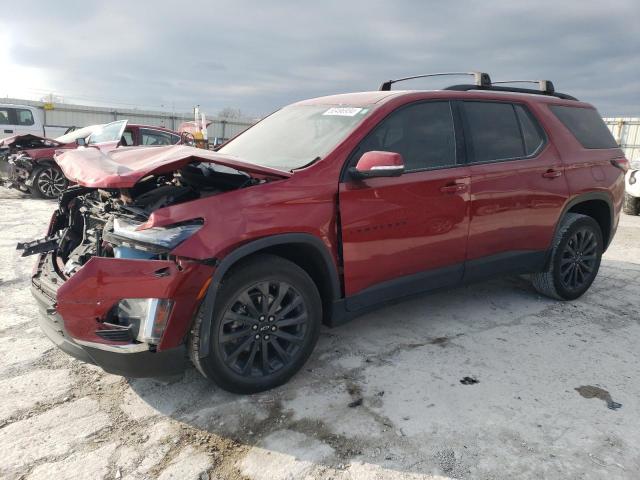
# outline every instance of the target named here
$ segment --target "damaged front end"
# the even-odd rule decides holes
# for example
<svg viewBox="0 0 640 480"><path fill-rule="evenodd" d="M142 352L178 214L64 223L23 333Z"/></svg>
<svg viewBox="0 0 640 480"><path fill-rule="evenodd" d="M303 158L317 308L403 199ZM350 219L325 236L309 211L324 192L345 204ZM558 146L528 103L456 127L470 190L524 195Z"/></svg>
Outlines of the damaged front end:
<svg viewBox="0 0 640 480"><path fill-rule="evenodd" d="M53 152L56 148L61 146L60 142L31 134L19 135L0 140L0 184L10 188L14 188L26 193L33 183L32 173L36 164L32 155L37 152L39 154L43 152Z"/></svg>
<svg viewBox="0 0 640 480"><path fill-rule="evenodd" d="M203 227L203 220L195 211L192 219L160 227L147 227L151 214L159 209L262 183L265 178L255 178L241 171L201 162L194 158L172 170L165 163L160 174L148 173L127 188L96 188L79 185L69 189L61 195L59 207L51 219L47 238L17 245L24 255L38 255L32 279L32 290L42 309L41 329L64 351L85 361L97 364L109 372L129 376L161 376L176 373L184 367L186 337L194 315L206 291L214 270L213 262L176 256L171 253L176 247Z"/></svg>
<svg viewBox="0 0 640 480"><path fill-rule="evenodd" d="M16 154L7 154L4 159L0 159L2 166L0 169L2 172L3 182L6 187L10 188L14 188L26 193L33 182L32 174L35 164L32 158L25 152L21 152Z"/></svg>

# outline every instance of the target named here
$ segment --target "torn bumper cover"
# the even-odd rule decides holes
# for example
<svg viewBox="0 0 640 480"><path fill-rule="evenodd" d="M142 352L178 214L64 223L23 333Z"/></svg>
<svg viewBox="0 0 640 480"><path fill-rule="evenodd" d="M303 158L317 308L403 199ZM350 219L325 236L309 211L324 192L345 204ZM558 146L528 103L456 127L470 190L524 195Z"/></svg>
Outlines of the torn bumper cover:
<svg viewBox="0 0 640 480"><path fill-rule="evenodd" d="M24 191L33 184L32 174L34 167L32 159L25 155L2 155L0 152L0 182L6 186L18 189Z"/></svg>
<svg viewBox="0 0 640 480"><path fill-rule="evenodd" d="M93 257L67 281L56 271L54 254L40 254L32 280L32 292L41 309L40 325L44 333L63 351L85 362L96 364L108 372L129 377L150 377L171 375L181 372L186 364L185 337L199 301L200 293L213 271L213 267L197 262L178 260L137 260ZM154 308L144 310L127 308L137 303ZM127 317L124 312L132 313Z"/></svg>

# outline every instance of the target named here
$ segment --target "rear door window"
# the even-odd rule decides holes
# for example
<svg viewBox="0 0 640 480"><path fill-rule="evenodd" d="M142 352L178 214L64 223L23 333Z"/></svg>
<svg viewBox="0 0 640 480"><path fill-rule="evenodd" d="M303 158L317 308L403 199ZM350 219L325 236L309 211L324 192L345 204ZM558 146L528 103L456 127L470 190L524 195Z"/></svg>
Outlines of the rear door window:
<svg viewBox="0 0 640 480"><path fill-rule="evenodd" d="M585 108L553 105L549 107L556 116L571 132L584 148L591 149L604 149L619 148L613 136L596 110L592 108Z"/></svg>
<svg viewBox="0 0 640 480"><path fill-rule="evenodd" d="M526 156L523 138L514 106L508 103L467 101L463 102L469 137L473 152L472 161L476 163L514 159Z"/></svg>

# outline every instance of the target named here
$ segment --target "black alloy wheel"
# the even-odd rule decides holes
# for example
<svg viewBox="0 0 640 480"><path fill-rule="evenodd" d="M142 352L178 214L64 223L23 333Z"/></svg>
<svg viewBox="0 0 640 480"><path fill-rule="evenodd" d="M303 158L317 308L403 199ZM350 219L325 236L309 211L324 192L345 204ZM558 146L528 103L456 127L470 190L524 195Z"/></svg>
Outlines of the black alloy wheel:
<svg viewBox="0 0 640 480"><path fill-rule="evenodd" d="M603 234L600 226L594 218L586 215L571 212L564 215L555 234L550 253L550 257L544 270L532 274L531 278L534 288L543 295L560 300L574 300L584 294L589 288L597 276L604 248Z"/></svg>
<svg viewBox="0 0 640 480"><path fill-rule="evenodd" d="M224 313L219 326L218 341L226 365L235 372L243 376L263 376L270 375L290 364L303 344L309 318L306 306L300 293L292 286L286 282L272 280L259 283L243 290Z"/></svg>
<svg viewBox="0 0 640 480"><path fill-rule="evenodd" d="M254 393L270 389L283 384L299 371L310 355L318 339L322 317L322 302L317 286L307 272L296 264L279 256L268 254L257 254L233 267L225 274L219 285L211 287L216 292L214 301L203 303L194 321L188 342L189 355L193 363L202 374L226 390L237 393Z"/></svg>
<svg viewBox="0 0 640 480"><path fill-rule="evenodd" d="M574 232L570 239L566 243L560 259L560 279L564 288L573 291L577 291L583 288L585 284L590 283L595 275L596 269L596 265L599 261L599 257L597 253L598 243L594 232L588 228L581 228Z"/></svg>

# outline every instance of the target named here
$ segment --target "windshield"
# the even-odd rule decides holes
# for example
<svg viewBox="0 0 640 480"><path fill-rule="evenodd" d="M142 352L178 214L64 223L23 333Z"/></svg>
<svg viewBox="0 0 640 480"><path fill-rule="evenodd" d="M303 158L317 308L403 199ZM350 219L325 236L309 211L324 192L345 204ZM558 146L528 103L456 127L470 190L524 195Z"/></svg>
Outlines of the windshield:
<svg viewBox="0 0 640 480"><path fill-rule="evenodd" d="M359 123L363 120L370 111L370 107L339 107L307 105L285 107L266 118L217 151L235 156L247 162L286 171L303 167L326 155Z"/></svg>
<svg viewBox="0 0 640 480"><path fill-rule="evenodd" d="M56 138L55 140L61 143L71 143L75 142L79 138L85 138L103 126L104 125L92 125L72 131L61 136Z"/></svg>
<svg viewBox="0 0 640 480"><path fill-rule="evenodd" d="M104 125L100 126L100 128L91 134L88 140L88 144L96 144L100 143L120 141L127 123L127 120L120 120L122 121L117 121Z"/></svg>

